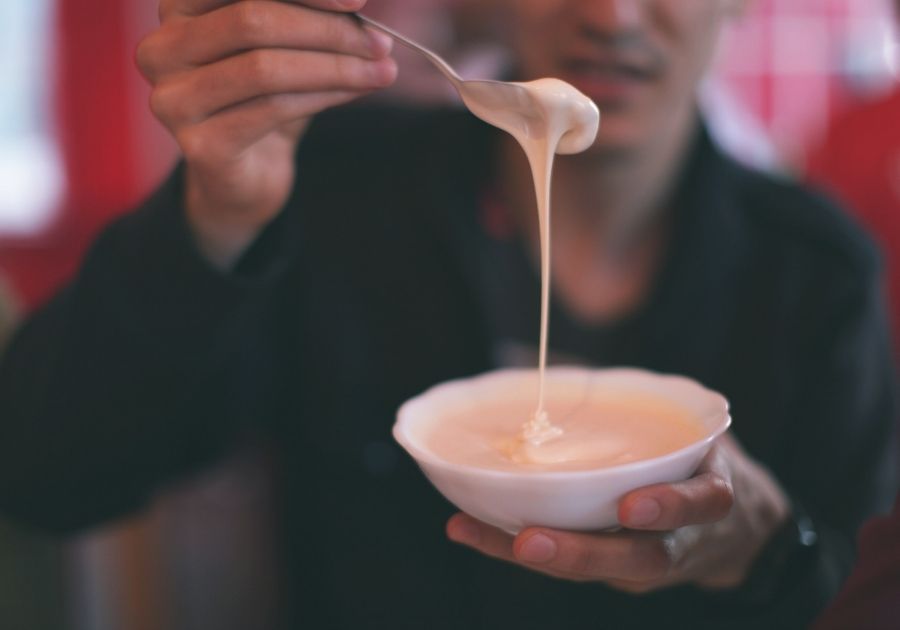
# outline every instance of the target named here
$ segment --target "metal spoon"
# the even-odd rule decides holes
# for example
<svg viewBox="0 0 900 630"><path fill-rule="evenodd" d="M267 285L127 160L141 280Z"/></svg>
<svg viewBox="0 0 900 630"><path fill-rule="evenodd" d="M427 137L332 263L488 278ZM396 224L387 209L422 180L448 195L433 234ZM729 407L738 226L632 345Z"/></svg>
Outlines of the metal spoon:
<svg viewBox="0 0 900 630"><path fill-rule="evenodd" d="M443 74L456 90L467 107L477 116L512 133L513 129L506 128L509 124L503 124L490 114L498 110L511 110L519 112L524 117L520 124L526 124L526 119L534 120L540 117L539 107L527 90L518 84L492 80L465 80L443 59L434 52L401 34L389 27L360 13L356 13L357 20L386 34L398 42L421 54L427 59ZM502 122L509 121L508 116Z"/></svg>

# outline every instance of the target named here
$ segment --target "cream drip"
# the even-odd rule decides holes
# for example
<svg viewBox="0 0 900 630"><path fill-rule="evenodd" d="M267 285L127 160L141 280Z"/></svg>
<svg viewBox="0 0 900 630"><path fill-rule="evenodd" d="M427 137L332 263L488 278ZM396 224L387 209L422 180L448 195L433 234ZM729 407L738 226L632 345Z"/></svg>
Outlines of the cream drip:
<svg viewBox="0 0 900 630"><path fill-rule="evenodd" d="M510 133L524 149L531 168L537 197L541 252L541 320L539 358L539 382L536 408L530 420L522 427L520 440L531 447L539 446L562 435L563 430L551 422L545 407L545 378L549 316L550 266L550 209L552 168L555 154L573 154L585 151L594 143L599 127L600 113L593 101L568 83L555 78L547 78L524 83L514 83L524 89L522 106L515 108L497 108L490 99L481 100L472 94L465 99L466 105L479 118Z"/></svg>

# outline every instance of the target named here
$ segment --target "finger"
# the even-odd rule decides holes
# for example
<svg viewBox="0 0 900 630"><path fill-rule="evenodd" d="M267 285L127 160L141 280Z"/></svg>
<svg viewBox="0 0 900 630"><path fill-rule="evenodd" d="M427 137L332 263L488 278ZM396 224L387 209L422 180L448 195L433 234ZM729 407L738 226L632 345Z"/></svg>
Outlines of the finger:
<svg viewBox="0 0 900 630"><path fill-rule="evenodd" d="M605 580L605 584L617 590L636 595L643 595L660 589L669 585L662 581L648 581L612 580Z"/></svg>
<svg viewBox="0 0 900 630"><path fill-rule="evenodd" d="M730 469L722 451L718 446L714 446L703 461L694 476L682 482L649 486L632 491L620 500L618 512L620 523L631 529L659 531L667 531L690 525L717 522L729 514L734 502L734 493L731 482Z"/></svg>
<svg viewBox="0 0 900 630"><path fill-rule="evenodd" d="M463 513L459 513L449 520L447 526L448 537L455 542L468 546L483 554L496 559L512 563L527 569L557 578L572 581L584 581L591 578L577 573L560 569L555 566L523 561L515 555L513 550L514 544L514 538L501 530L489 526Z"/></svg>
<svg viewBox="0 0 900 630"><path fill-rule="evenodd" d="M288 123L309 117L327 108L343 104L361 96L364 92L337 91L308 94L281 94L263 97L232 107L178 133L177 137L183 152L188 160L196 164L220 156L237 156L269 133Z"/></svg>
<svg viewBox="0 0 900 630"><path fill-rule="evenodd" d="M730 482L731 468L729 461L730 454L736 449L740 449L740 447L734 438L727 433L720 436L716 440L698 467L697 472L710 472L715 473L727 478Z"/></svg>
<svg viewBox="0 0 900 630"><path fill-rule="evenodd" d="M261 96L288 93L372 90L390 85L397 76L396 63L390 58L372 61L344 55L271 49L265 49L244 53L181 75L157 85L151 96L151 107L158 118L171 128L197 122L219 111Z"/></svg>
<svg viewBox="0 0 900 630"><path fill-rule="evenodd" d="M136 57L140 68L151 81L157 77L217 61L243 51L261 48L281 48L346 54L376 60L387 55L392 47L392 39L379 32L365 28L347 16L305 8L268 0L248 0L227 6L194 19L176 21L162 27L143 40L137 50Z"/></svg>
<svg viewBox="0 0 900 630"><path fill-rule="evenodd" d="M178 16L195 16L203 14L229 4L233 4L236 0L160 0L160 15L162 19ZM358 11L366 5L366 0L287 0L292 3L329 11L340 12Z"/></svg>
<svg viewBox="0 0 900 630"><path fill-rule="evenodd" d="M663 580L669 574L674 562L671 546L667 537L647 533L633 532L610 534L592 534L533 528L520 532L513 544L514 559L527 566L548 572L563 574L573 579L588 580L623 580L645 582Z"/></svg>
<svg viewBox="0 0 900 630"><path fill-rule="evenodd" d="M513 552L513 537L503 531L479 521L464 513L458 513L449 519L446 528L447 536L453 541L471 547L488 556L511 562L516 562Z"/></svg>

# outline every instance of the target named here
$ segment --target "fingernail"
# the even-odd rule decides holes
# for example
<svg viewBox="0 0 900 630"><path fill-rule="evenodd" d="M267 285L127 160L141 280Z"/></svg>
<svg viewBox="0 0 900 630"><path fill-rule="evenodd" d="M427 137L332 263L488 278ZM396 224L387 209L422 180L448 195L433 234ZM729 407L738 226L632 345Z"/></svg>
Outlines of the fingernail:
<svg viewBox="0 0 900 630"><path fill-rule="evenodd" d="M393 48L393 39L389 36L383 33L371 29L367 29L369 40L370 49L373 54L380 56L386 55Z"/></svg>
<svg viewBox="0 0 900 630"><path fill-rule="evenodd" d="M476 545L480 542L481 534L479 527L469 519L460 518L455 520L452 525L448 529L448 535L453 541L464 544L471 545Z"/></svg>
<svg viewBox="0 0 900 630"><path fill-rule="evenodd" d="M393 83L397 76L397 68L396 64L392 58L389 57L378 60L369 62L369 67L371 74L373 84L377 86L388 86Z"/></svg>
<svg viewBox="0 0 900 630"><path fill-rule="evenodd" d="M646 526L651 524L658 519L661 513L661 509L659 504L656 500L648 498L642 498L635 501L631 506L628 517L628 524L638 526Z"/></svg>
<svg viewBox="0 0 900 630"><path fill-rule="evenodd" d="M535 563L545 563L550 561L556 556L557 550L557 546L554 540L543 534L538 533L531 536L524 541L520 547L518 555L519 559L526 562Z"/></svg>

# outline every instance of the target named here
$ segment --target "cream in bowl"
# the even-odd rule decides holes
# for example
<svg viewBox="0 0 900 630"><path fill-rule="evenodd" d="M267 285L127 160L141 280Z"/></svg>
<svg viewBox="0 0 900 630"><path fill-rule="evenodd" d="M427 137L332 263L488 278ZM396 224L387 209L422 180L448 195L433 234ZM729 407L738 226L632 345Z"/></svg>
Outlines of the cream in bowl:
<svg viewBox="0 0 900 630"><path fill-rule="evenodd" d="M627 368L599 369L558 367L546 370L545 409L558 433L541 439L529 439L522 429L535 407L531 395L539 379L537 370L501 370L436 386L401 406L393 432L396 440L410 453L436 488L460 509L478 519L513 533L532 525L573 530L598 530L617 526L617 501L630 490L651 484L686 479L695 470L715 440L730 424L727 401L720 395L687 378Z"/></svg>

